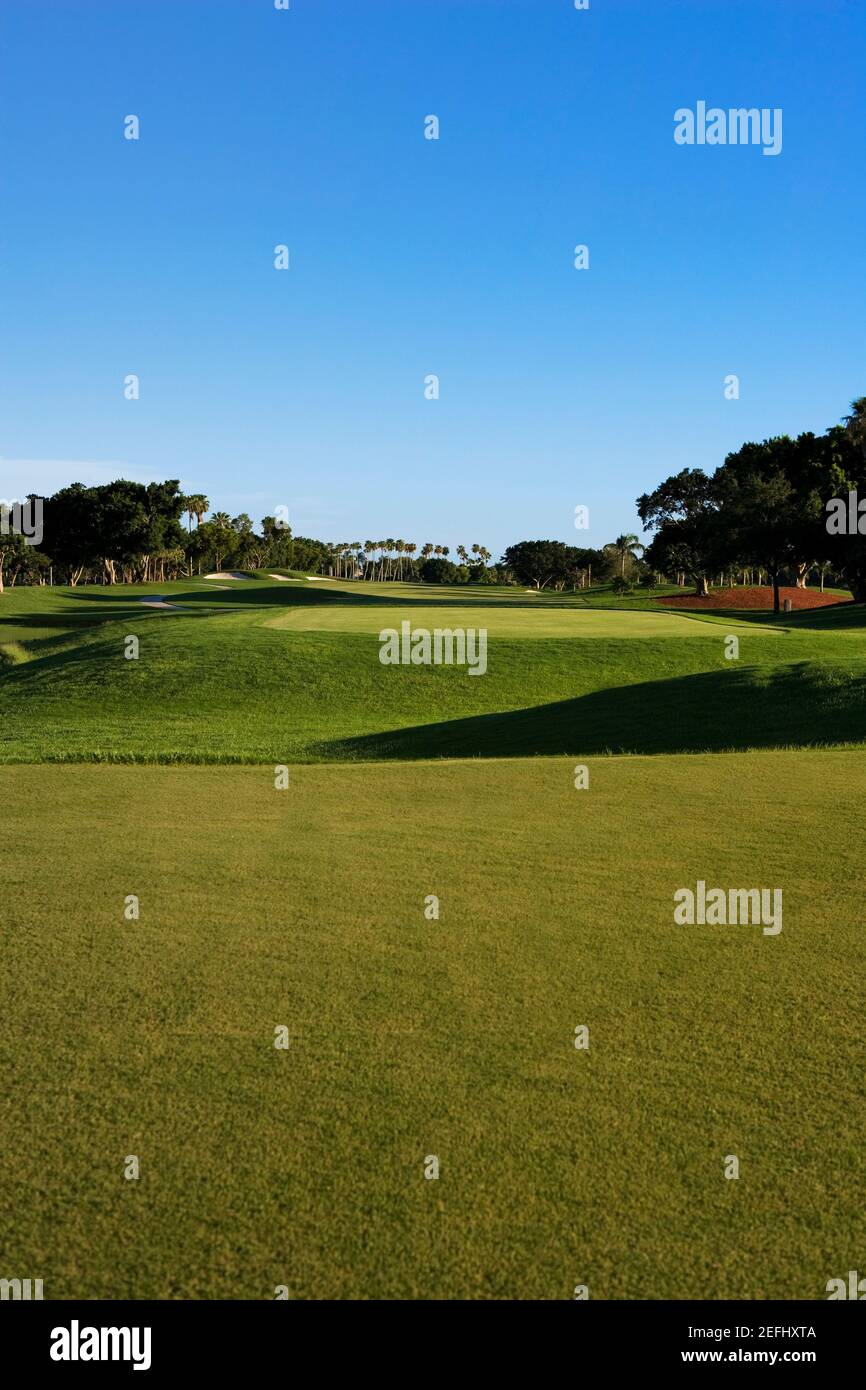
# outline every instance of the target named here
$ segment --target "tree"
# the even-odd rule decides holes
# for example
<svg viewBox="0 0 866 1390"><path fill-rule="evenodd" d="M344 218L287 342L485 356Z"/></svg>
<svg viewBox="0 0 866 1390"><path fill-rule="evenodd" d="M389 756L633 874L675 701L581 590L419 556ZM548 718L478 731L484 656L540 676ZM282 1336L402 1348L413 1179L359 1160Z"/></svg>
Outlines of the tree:
<svg viewBox="0 0 866 1390"><path fill-rule="evenodd" d="M211 520L198 528L197 535L204 543L208 551L213 554L216 571L222 571L224 560L230 557L237 544L237 532L233 529L228 513L218 512L212 516Z"/></svg>
<svg viewBox="0 0 866 1390"><path fill-rule="evenodd" d="M507 548L500 563L510 569L521 582L534 585L539 591L557 579L567 577L568 549L563 542L544 540L519 542Z"/></svg>
<svg viewBox="0 0 866 1390"><path fill-rule="evenodd" d="M442 557L429 557L421 563L421 577L423 583L446 584L454 583L457 570L453 563Z"/></svg>
<svg viewBox="0 0 866 1390"><path fill-rule="evenodd" d="M9 586L12 587L19 568L24 565L24 553L27 548L26 540L17 532L7 531L7 521L4 516L4 523L0 528L0 596L4 595L4 569L8 568L14 573Z"/></svg>
<svg viewBox="0 0 866 1390"><path fill-rule="evenodd" d="M201 525L203 517L209 509L210 504L206 496L200 493L182 496L182 506L188 517L188 531L191 531L193 518L195 518L197 525Z"/></svg>
<svg viewBox="0 0 866 1390"><path fill-rule="evenodd" d="M327 548L324 543L315 539L301 536L297 536L292 539L291 546L292 558L291 567L306 572L316 572L325 569L327 561Z"/></svg>
<svg viewBox="0 0 866 1390"><path fill-rule="evenodd" d="M609 555L601 549L570 547L566 548L565 567L565 577L571 584L572 590L592 584L592 575L594 566L597 578L601 577L609 562Z"/></svg>
<svg viewBox="0 0 866 1390"><path fill-rule="evenodd" d="M183 546L184 537L179 521L183 504L178 480L169 480L162 483L146 484L143 502L144 512L144 524L141 535L141 541L144 559L142 579L157 577L155 571L159 564L159 579L165 578L164 571L167 554Z"/></svg>
<svg viewBox="0 0 866 1390"><path fill-rule="evenodd" d="M138 556L142 556L158 546L160 538L158 534L151 534L150 524L151 516L147 491L144 485L119 478L112 483L91 489L92 525L95 542L94 547L101 563L103 581L113 586L118 580L117 569L121 567L121 577L126 579Z"/></svg>
<svg viewBox="0 0 866 1390"><path fill-rule="evenodd" d="M620 577L625 578L625 566L627 557L636 562L639 554L643 554L645 547L638 542L638 537L633 534L625 534L617 537L615 541L605 548L613 551L620 558Z"/></svg>
<svg viewBox="0 0 866 1390"><path fill-rule="evenodd" d="M773 587L775 613L780 611L780 583L786 572L801 586L815 561L825 555L829 540L824 523L824 500L844 475L834 460L826 438L807 433L795 439L781 435L756 443L748 443L727 456L714 478L714 489L723 521L729 558L766 567Z"/></svg>
<svg viewBox="0 0 866 1390"><path fill-rule="evenodd" d="M148 580L158 574L163 578L167 556L182 547L185 537L178 521L184 504L176 480L145 485L122 479L90 489L91 524L95 551L101 564L104 581L115 584L119 566L124 579Z"/></svg>
<svg viewBox="0 0 866 1390"><path fill-rule="evenodd" d="M249 544L251 567L258 569L266 566L286 568L293 568L293 544L291 528L284 521L278 522L274 516L267 516L261 519L261 539L253 535Z"/></svg>
<svg viewBox="0 0 866 1390"><path fill-rule="evenodd" d="M75 482L46 499L44 505L44 534L54 561L63 571L70 586L75 588L87 567L98 562L98 538L94 525L96 506L95 490Z"/></svg>
<svg viewBox="0 0 866 1390"><path fill-rule="evenodd" d="M652 492L639 497L636 503L637 511L645 528L656 533L644 556L655 569L668 574L681 570L690 575L695 585L696 595L707 595L709 575L717 571L723 547L713 482L701 469L684 469L680 473L670 476Z"/></svg>
<svg viewBox="0 0 866 1390"><path fill-rule="evenodd" d="M844 496L850 491L857 493L860 501L866 498L866 396L852 402L851 413L845 417L845 425L831 428L825 436L826 446L836 470L837 485L825 495L828 502L832 496ZM825 523L823 541L830 544L823 553L837 569L841 569L854 596L860 602L866 601L866 536L859 534L841 536L828 534Z"/></svg>
<svg viewBox="0 0 866 1390"><path fill-rule="evenodd" d="M860 452L866 460L866 395L854 400L851 404L851 412L844 417L846 432L851 442Z"/></svg>

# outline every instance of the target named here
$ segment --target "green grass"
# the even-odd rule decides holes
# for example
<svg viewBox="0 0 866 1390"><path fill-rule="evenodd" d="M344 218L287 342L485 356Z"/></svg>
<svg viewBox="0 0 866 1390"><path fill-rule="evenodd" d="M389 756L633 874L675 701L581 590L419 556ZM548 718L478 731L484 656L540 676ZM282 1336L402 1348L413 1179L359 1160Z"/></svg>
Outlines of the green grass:
<svg viewBox="0 0 866 1390"><path fill-rule="evenodd" d="M0 785L4 808L0 1060L9 1083L0 1102L2 1274L44 1278L46 1298L268 1298L284 1283L294 1298L569 1298L579 1282L596 1298L824 1298L827 1280L856 1266L866 1233L861 1193L863 947L861 866L866 800L866 610L858 605L787 615L670 612L642 594L620 602L602 588L575 594L280 581L259 574L243 580L70 590L12 590L0 600ZM672 894L702 878L712 885L782 887L785 926L771 939L757 927L675 927ZM409 619L413 626L488 628L488 674L443 667L382 667L377 633ZM575 761L590 765L590 790L574 790ZM274 790L275 764L291 763L289 790ZM574 1027L590 1026L590 1052L574 1051ZM423 1180L425 1155L441 1158L439 1182ZM124 921L126 895L141 897L141 920ZM275 1025L289 1026L290 1051L273 1049ZM138 1183L122 1178L128 1154L142 1161ZM726 1155L740 1157L740 1180L724 1180ZM426 895L440 897L440 920L424 919ZM123 659L128 635L139 638L139 660ZM739 660L725 659L727 636L739 638ZM142 606L159 595L176 608Z"/></svg>
<svg viewBox="0 0 866 1390"><path fill-rule="evenodd" d="M6 767L0 771L5 817L0 1052L5 1079L0 1128L3 1271L45 1278L45 1297L269 1298L280 1283L296 1298L571 1298L575 1283L588 1283L592 1298L824 1298L827 1279L856 1266L866 1238L862 1190L862 843L866 829L866 750L592 760L590 790L576 792L569 759L295 768L283 793L267 768ZM753 927L674 927L673 891L699 878L727 885L782 886L785 926L773 939ZM590 1052L574 1051L574 1025L590 1026ZM141 921L122 919L128 893L141 896ZM424 920L424 896L440 896L440 921ZM273 1049L274 1025L290 1028L289 1052ZM422 1178L427 1154L440 1156L439 1182ZM122 1178L128 1154L141 1159L139 1182ZM726 1155L740 1157L740 1180L723 1179Z"/></svg>
<svg viewBox="0 0 866 1390"><path fill-rule="evenodd" d="M393 607L387 604L336 603L299 606L266 621L267 626L281 630L364 634L377 637L381 630L391 628L399 631L403 621L410 621L412 628L425 627L431 630L444 627L485 628L489 641L498 638L526 640L583 638L611 640L701 637L718 640L718 632L707 623L692 624L684 615L661 610L644 612L546 606L535 611L515 605L431 606L422 603ZM729 621L727 626L732 632L755 631L752 626Z"/></svg>
<svg viewBox="0 0 866 1390"><path fill-rule="evenodd" d="M858 605L784 619L677 614L658 609L591 610L578 595L542 596L396 585L286 585L258 578L217 588L203 580L120 589L14 590L0 604L0 645L14 644L18 659L0 667L0 761L276 762L619 751L648 752L861 742L866 724L866 610ZM488 627L488 674L474 678L458 667L382 667L377 632L407 618L416 626ZM138 661L124 659L126 639L132 633L141 642ZM738 636L739 660L725 660L725 637ZM141 599L163 595L175 609L146 608Z"/></svg>

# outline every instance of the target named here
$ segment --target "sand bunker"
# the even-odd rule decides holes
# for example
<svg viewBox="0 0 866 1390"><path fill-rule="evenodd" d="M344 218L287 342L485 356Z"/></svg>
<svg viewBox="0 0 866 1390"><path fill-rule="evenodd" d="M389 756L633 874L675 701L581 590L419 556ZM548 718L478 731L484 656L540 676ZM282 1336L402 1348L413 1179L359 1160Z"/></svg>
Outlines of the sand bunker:
<svg viewBox="0 0 866 1390"><path fill-rule="evenodd" d="M138 601L145 606L164 609L173 609L178 606L159 598L152 599L142 599Z"/></svg>
<svg viewBox="0 0 866 1390"><path fill-rule="evenodd" d="M294 582L298 583L305 582L301 579L275 574L269 574L268 577L274 580L285 582Z"/></svg>

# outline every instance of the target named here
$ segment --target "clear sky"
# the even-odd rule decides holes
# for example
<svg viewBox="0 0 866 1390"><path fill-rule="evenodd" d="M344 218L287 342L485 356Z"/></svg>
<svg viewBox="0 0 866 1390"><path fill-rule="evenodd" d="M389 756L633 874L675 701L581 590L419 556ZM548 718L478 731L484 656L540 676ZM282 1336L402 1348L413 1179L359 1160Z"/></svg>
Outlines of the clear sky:
<svg viewBox="0 0 866 1390"><path fill-rule="evenodd" d="M595 0L582 12L569 0L293 0L287 13L268 0L4 0L0 10L0 366L0 497L113 478L178 478L223 510L259 518L286 504L294 531L333 540L396 538L502 548L515 539L549 537L595 546L638 526L633 499L682 466L714 467L744 440L829 426L866 387L866 8L861 0ZM783 151L773 158L756 146L678 146L673 139L675 109L707 105L783 108ZM575 505L590 506L590 531L574 532ZM590 270L574 270L575 244L589 245ZM290 270L273 269L276 244L290 247ZM123 398L127 373L140 376L140 400ZM724 399L726 374L740 376L740 400ZM140 117L140 140L123 139L126 115ZM424 399L424 378L439 375L440 400ZM440 140L424 139L424 116L439 117Z"/></svg>

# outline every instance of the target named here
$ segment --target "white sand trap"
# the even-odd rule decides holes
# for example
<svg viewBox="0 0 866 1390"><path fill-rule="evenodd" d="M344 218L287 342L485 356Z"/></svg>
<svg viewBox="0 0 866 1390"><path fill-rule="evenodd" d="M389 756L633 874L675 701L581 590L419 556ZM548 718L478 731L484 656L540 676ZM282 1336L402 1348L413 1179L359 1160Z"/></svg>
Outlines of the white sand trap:
<svg viewBox="0 0 866 1390"><path fill-rule="evenodd" d="M305 577L310 581L328 582L334 582L331 576L321 576L314 575Z"/></svg>
<svg viewBox="0 0 866 1390"><path fill-rule="evenodd" d="M205 578L209 580L230 578L228 579L246 581L249 576L237 572L219 572L206 575Z"/></svg>
<svg viewBox="0 0 866 1390"><path fill-rule="evenodd" d="M302 579L273 574L269 574L268 577L276 581L299 583L304 582Z"/></svg>
<svg viewBox="0 0 866 1390"><path fill-rule="evenodd" d="M170 603L161 599L142 599L138 601L145 606L164 609L175 609L178 605Z"/></svg>

